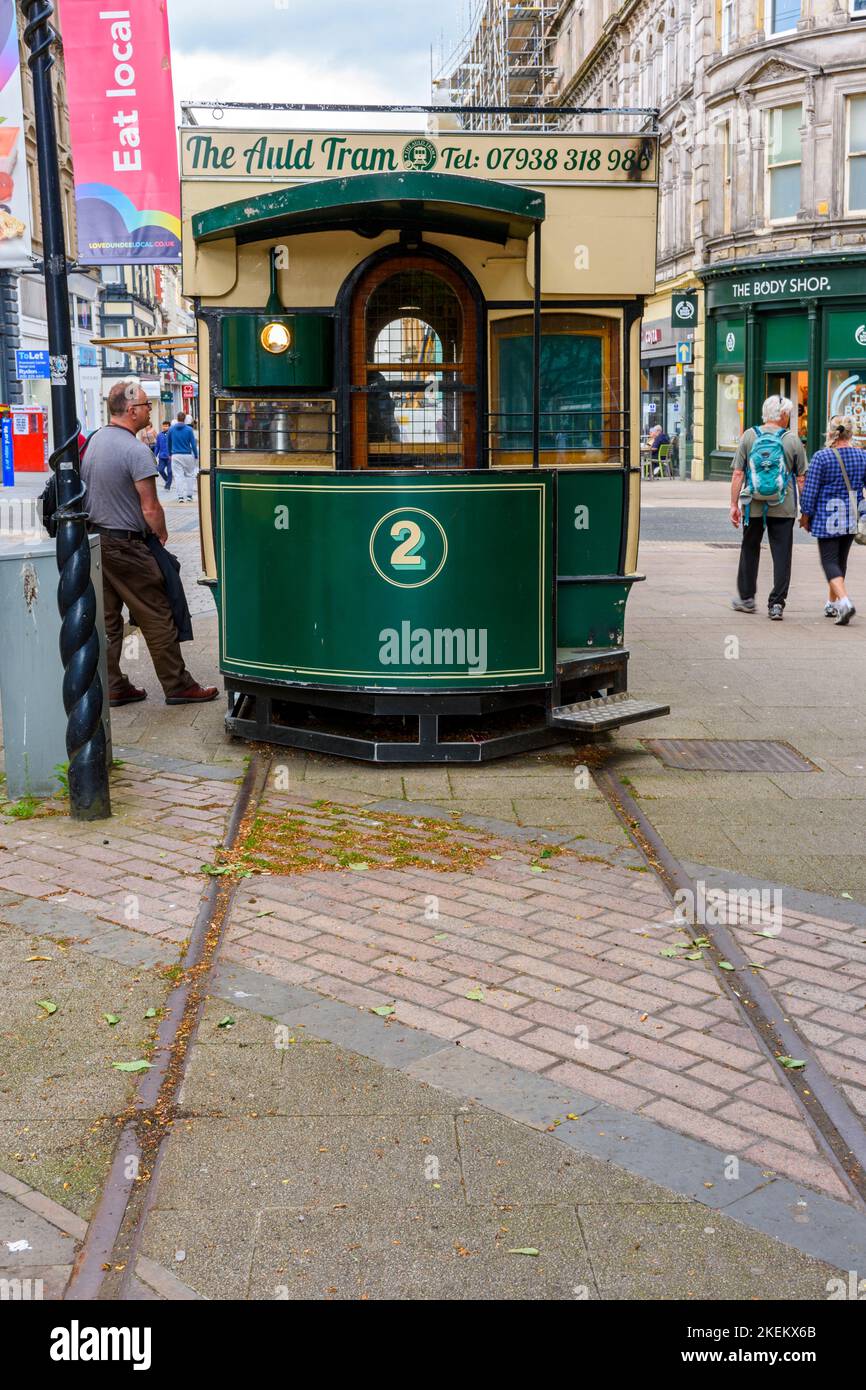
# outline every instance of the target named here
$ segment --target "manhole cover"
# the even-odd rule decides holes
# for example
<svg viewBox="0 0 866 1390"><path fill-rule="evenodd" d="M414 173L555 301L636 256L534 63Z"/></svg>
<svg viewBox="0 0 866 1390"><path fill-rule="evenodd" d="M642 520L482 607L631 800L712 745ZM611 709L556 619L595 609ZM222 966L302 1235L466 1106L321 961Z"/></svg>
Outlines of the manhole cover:
<svg viewBox="0 0 866 1390"><path fill-rule="evenodd" d="M643 746L657 757L665 766L682 770L775 773L782 772L819 771L818 767L786 742L765 740L730 740L670 739L666 740L641 740Z"/></svg>

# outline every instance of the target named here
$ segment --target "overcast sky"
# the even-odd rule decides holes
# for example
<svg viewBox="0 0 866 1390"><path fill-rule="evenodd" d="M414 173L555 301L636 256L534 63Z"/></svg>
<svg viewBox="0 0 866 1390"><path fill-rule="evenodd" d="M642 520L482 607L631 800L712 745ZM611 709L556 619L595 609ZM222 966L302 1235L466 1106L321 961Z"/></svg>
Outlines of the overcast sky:
<svg viewBox="0 0 866 1390"><path fill-rule="evenodd" d="M468 20L469 0L168 0L175 99L390 103L429 103L431 48L435 68L439 65L443 43L447 52L459 38L463 20ZM423 124L422 118L402 117L392 125ZM319 124L342 125L346 118L330 117ZM360 124L380 124L379 119L367 116ZM241 123L234 114L226 114L225 123ZM258 115L256 123L271 124L272 118ZM296 124L298 118L284 117L279 124Z"/></svg>

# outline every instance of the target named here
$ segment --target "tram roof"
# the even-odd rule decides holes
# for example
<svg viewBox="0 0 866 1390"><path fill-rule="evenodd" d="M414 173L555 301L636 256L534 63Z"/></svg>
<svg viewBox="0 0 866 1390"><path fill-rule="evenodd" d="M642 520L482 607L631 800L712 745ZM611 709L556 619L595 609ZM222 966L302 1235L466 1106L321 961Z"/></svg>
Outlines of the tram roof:
<svg viewBox="0 0 866 1390"><path fill-rule="evenodd" d="M324 230L349 230L371 238L391 229L450 233L503 244L510 238L527 239L536 225L545 219L545 197L541 191L466 176L440 173L406 172L360 174L348 178L326 179L283 186L273 191L212 207L193 216L192 226L195 242L207 242L234 235L239 242Z"/></svg>

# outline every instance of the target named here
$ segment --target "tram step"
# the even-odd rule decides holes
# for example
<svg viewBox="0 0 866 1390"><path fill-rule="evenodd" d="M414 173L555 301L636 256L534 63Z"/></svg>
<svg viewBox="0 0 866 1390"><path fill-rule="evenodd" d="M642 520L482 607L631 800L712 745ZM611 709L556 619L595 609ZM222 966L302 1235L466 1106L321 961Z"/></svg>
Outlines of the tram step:
<svg viewBox="0 0 866 1390"><path fill-rule="evenodd" d="M549 711L548 722L550 727L589 732L600 732L616 728L624 724L662 716L670 713L670 706L650 700L637 699L624 692L604 697L596 698L555 707Z"/></svg>

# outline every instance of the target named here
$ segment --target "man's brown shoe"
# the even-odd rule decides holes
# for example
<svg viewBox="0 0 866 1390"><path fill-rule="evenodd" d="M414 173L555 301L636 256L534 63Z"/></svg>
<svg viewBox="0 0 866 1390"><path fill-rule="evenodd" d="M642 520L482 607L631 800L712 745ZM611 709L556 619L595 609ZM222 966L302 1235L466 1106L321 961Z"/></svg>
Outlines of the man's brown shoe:
<svg viewBox="0 0 866 1390"><path fill-rule="evenodd" d="M175 695L166 698L165 703L171 705L206 702L211 701L216 698L219 692L217 687L204 687L196 684Z"/></svg>
<svg viewBox="0 0 866 1390"><path fill-rule="evenodd" d="M143 689L139 689L129 685L116 694L110 694L109 699L110 707L114 708L128 704L145 700L147 697L147 692Z"/></svg>

